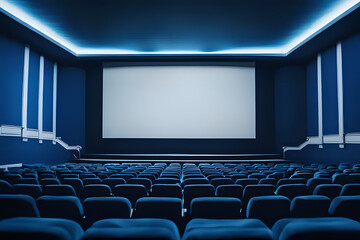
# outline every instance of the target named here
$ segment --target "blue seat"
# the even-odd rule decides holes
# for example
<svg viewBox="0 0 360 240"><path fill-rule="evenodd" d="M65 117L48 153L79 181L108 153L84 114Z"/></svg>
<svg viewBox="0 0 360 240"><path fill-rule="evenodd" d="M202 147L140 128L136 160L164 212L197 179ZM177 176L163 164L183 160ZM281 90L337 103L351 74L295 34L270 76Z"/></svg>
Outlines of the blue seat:
<svg viewBox="0 0 360 240"><path fill-rule="evenodd" d="M56 178L43 178L39 180L39 183L43 186L50 185L54 185L61 184L60 180Z"/></svg>
<svg viewBox="0 0 360 240"><path fill-rule="evenodd" d="M182 224L182 200L178 198L164 197L145 197L137 200L135 207L135 210L133 216L135 218L162 218L171 220L179 226Z"/></svg>
<svg viewBox="0 0 360 240"><path fill-rule="evenodd" d="M285 185L280 185L277 189L275 193L277 195L281 195L286 197L290 199L291 200L295 197L299 196L303 196L308 195L310 194L308 189L306 185L304 184L283 184Z"/></svg>
<svg viewBox="0 0 360 240"><path fill-rule="evenodd" d="M41 185L33 184L15 184L14 187L17 194L21 194L28 195L36 199L41 196L42 196L43 192L42 191L42 187Z"/></svg>
<svg viewBox="0 0 360 240"><path fill-rule="evenodd" d="M246 178L244 179L239 179L236 181L237 182L235 183L240 185L245 189L246 186L249 185L254 185L259 183L259 180L256 178Z"/></svg>
<svg viewBox="0 0 360 240"><path fill-rule="evenodd" d="M248 185L244 188L242 201L243 205L244 213L246 213L246 209L249 201L250 201L251 198L259 196L265 196L274 195L274 186L269 184L261 184L257 185Z"/></svg>
<svg viewBox="0 0 360 240"><path fill-rule="evenodd" d="M95 222L99 220L110 218L130 218L131 212L131 204L127 198L121 197L90 197L85 200L83 204L86 226L91 226Z"/></svg>
<svg viewBox="0 0 360 240"><path fill-rule="evenodd" d="M11 184L4 180L0 180L0 194L10 194L15 193L15 189L14 188Z"/></svg>
<svg viewBox="0 0 360 240"><path fill-rule="evenodd" d="M176 225L172 221L165 219L104 219L96 222L87 230L83 236L82 240L101 240L105 239L112 240L129 239L148 240L152 239L153 240L157 239L166 240L180 240L180 235Z"/></svg>
<svg viewBox="0 0 360 240"><path fill-rule="evenodd" d="M236 219L241 218L241 213L240 213L242 206L241 202L238 198L228 197L199 197L195 198L191 201L190 214L190 218L200 218L223 219Z"/></svg>
<svg viewBox="0 0 360 240"><path fill-rule="evenodd" d="M124 184L126 183L125 179L121 178L106 178L104 179L103 179L101 183L104 184L108 185L111 189L113 191L116 185L123 184Z"/></svg>
<svg viewBox="0 0 360 240"><path fill-rule="evenodd" d="M308 188L310 193L314 193L313 192L316 187L317 186L321 184L331 184L332 182L331 178L311 178L309 179L308 179L306 184Z"/></svg>
<svg viewBox="0 0 360 240"><path fill-rule="evenodd" d="M279 179L279 180L276 187L277 188L282 185L289 184L305 184L307 183L307 179L301 178L281 178L283 179Z"/></svg>
<svg viewBox="0 0 360 240"><path fill-rule="evenodd" d="M191 201L195 198L200 197L211 197L215 196L215 188L210 184L195 184L193 185L188 185L184 186L183 192L184 202L184 209L185 207L188 211L190 208Z"/></svg>
<svg viewBox="0 0 360 240"><path fill-rule="evenodd" d="M249 201L246 214L246 218L255 218L259 219L265 223L268 227L272 227L275 222L280 219L290 217L290 200L283 196L279 196L275 195L273 196L266 196L254 197Z"/></svg>
<svg viewBox="0 0 360 240"><path fill-rule="evenodd" d="M59 185L48 185L44 186L44 188L43 195L58 196L76 196L76 193L74 189L71 185L61 184Z"/></svg>
<svg viewBox="0 0 360 240"><path fill-rule="evenodd" d="M182 184L181 184L183 188L187 185L204 184L209 184L209 181L206 177L205 179L202 175L202 177L196 178L188 178L183 180Z"/></svg>
<svg viewBox="0 0 360 240"><path fill-rule="evenodd" d="M77 197L71 196L41 196L36 200L36 204L39 210L41 217L52 218L63 218L75 221L82 225L83 225L83 209L82 205L80 201Z"/></svg>
<svg viewBox="0 0 360 240"><path fill-rule="evenodd" d="M39 212L34 199L31 196L19 194L1 194L0 197L0 219L10 218L15 217L40 217Z"/></svg>
<svg viewBox="0 0 360 240"><path fill-rule="evenodd" d="M352 183L351 180L351 176L347 174L341 173L337 173L332 176L332 180L334 184L339 184L343 185L347 184Z"/></svg>
<svg viewBox="0 0 360 240"><path fill-rule="evenodd" d="M182 199L182 189L180 185L178 184L154 184L152 187L151 196L156 197L174 197Z"/></svg>
<svg viewBox="0 0 360 240"><path fill-rule="evenodd" d="M139 184L144 185L148 192L149 191L150 191L152 184L151 180L150 180L146 178L131 178L127 180L127 183L130 184Z"/></svg>
<svg viewBox="0 0 360 240"><path fill-rule="evenodd" d="M113 193L116 196L118 196L127 198L130 202L133 208L134 208L137 200L143 197L147 197L148 195L147 191L144 185L136 184L121 184L115 186Z"/></svg>
<svg viewBox="0 0 360 240"><path fill-rule="evenodd" d="M234 184L234 181L230 178L215 178L210 181L210 182L214 187L215 189L219 186L221 185Z"/></svg>
<svg viewBox="0 0 360 240"><path fill-rule="evenodd" d="M97 184L101 184L101 182L102 182L100 178L83 178L82 181L83 181L83 185Z"/></svg>
<svg viewBox="0 0 360 240"><path fill-rule="evenodd" d="M338 184L321 184L317 186L316 186L313 192L313 195L323 195L329 197L330 199L334 199L335 197L339 196L342 190L342 185Z"/></svg>
<svg viewBox="0 0 360 240"><path fill-rule="evenodd" d="M83 199L84 193L83 187L83 183L81 179L77 178L64 178L63 180L62 178L62 183L68 185L72 186L74 189L77 196L81 199Z"/></svg>
<svg viewBox="0 0 360 240"><path fill-rule="evenodd" d="M331 217L332 218L306 218L292 219L294 218L286 219L282 219L275 223L273 227L272 226L273 238L275 240L287 240L304 239L308 240L329 239L342 239L351 240L360 239L360 223L350 219L344 218Z"/></svg>
<svg viewBox="0 0 360 240"><path fill-rule="evenodd" d="M16 184L39 184L39 183L38 179L34 178L19 178L18 180L17 178Z"/></svg>
<svg viewBox="0 0 360 240"><path fill-rule="evenodd" d="M294 198L291 202L290 209L291 217L298 218L307 218L324 217L328 217L329 215L328 210L331 203L331 199L325 196L317 195L311 195L307 196L299 196Z"/></svg>
<svg viewBox="0 0 360 240"><path fill-rule="evenodd" d="M340 196L345 196L360 195L360 185L359 183L356 183L352 184L346 184L342 187L342 191L340 192Z"/></svg>
<svg viewBox="0 0 360 240"><path fill-rule="evenodd" d="M108 185L102 184L91 184L83 187L84 191L84 199L88 198L89 197L106 197L111 196L111 189Z"/></svg>
<svg viewBox="0 0 360 240"><path fill-rule="evenodd" d="M333 199L329 208L329 212L331 216L340 217L345 217L353 219L357 221L360 221L360 197L359 195L357 196L340 196Z"/></svg>
<svg viewBox="0 0 360 240"><path fill-rule="evenodd" d="M182 240L207 240L211 239L213 240L234 239L242 240L240 239L268 240L272 240L272 233L267 227L264 223L257 219L194 219L187 224Z"/></svg>
<svg viewBox="0 0 360 240"><path fill-rule="evenodd" d="M0 235L2 240L12 240L16 239L29 240L40 239L73 240L80 240L83 234L83 230L81 226L76 222L64 219L36 218L38 217L17 217L15 218L7 219L0 222Z"/></svg>
<svg viewBox="0 0 360 240"><path fill-rule="evenodd" d="M157 184L179 184L181 183L179 179L177 178L163 177L159 177L161 178L156 179L154 183Z"/></svg>
<svg viewBox="0 0 360 240"><path fill-rule="evenodd" d="M243 187L240 185L234 184L230 184L232 185L221 185L216 188L216 192L215 195L219 197L235 197L241 200L243 195Z"/></svg>
<svg viewBox="0 0 360 240"><path fill-rule="evenodd" d="M277 184L278 180L279 179L273 178L263 178L265 179L261 179L259 183L260 184L270 184L274 186L274 189Z"/></svg>

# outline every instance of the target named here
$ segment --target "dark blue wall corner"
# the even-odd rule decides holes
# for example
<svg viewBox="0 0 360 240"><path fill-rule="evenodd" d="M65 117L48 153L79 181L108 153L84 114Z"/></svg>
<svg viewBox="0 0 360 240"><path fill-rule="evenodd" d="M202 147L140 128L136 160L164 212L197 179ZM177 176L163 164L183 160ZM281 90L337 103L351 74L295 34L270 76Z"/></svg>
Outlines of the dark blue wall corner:
<svg viewBox="0 0 360 240"><path fill-rule="evenodd" d="M70 145L79 145L85 148L85 72L83 69L70 67L60 67L58 69L58 78L57 111L57 136L63 138L61 139Z"/></svg>
<svg viewBox="0 0 360 240"><path fill-rule="evenodd" d="M57 135L71 145L85 145L85 133L84 129L85 119L85 71L77 68L71 68L59 67L58 72L58 98ZM23 83L24 51L25 45L5 36L0 35L0 121L0 125L10 125L21 126L22 98ZM30 139L24 143L21 138L15 137L0 137L0 164L19 163L37 163L52 164L68 162L73 156L74 152L66 150L58 144L53 145L51 141L44 141L41 145L38 140ZM28 127L38 129L38 103L40 55L32 50L30 45L29 79L28 96ZM45 55L44 70L43 121L43 130L52 132L53 70L54 62L48 60Z"/></svg>
<svg viewBox="0 0 360 240"><path fill-rule="evenodd" d="M343 84L344 130L345 134L349 133L360 132L360 96L359 92L360 86L360 33L342 41L343 79ZM325 135L338 133L338 112L337 89L336 49L334 45L333 47L322 53L322 90L323 94L322 98L323 106L323 130ZM286 159L306 162L337 163L342 162L357 163L360 155L360 148L359 144L346 144L344 149L339 148L337 144L323 144L324 149L319 149L318 146L308 146L304 149L300 151L290 151L286 153ZM317 85L317 69L316 59L307 65L307 122L307 136L317 136L318 132Z"/></svg>
<svg viewBox="0 0 360 240"><path fill-rule="evenodd" d="M312 164L310 163L320 163L327 164L347 162L347 163L354 164L359 163L360 145L356 144L352 144L346 145L346 147L342 149L336 144L325 144L322 149L315 145L310 145L306 147L301 151L288 151L286 154L286 159Z"/></svg>
<svg viewBox="0 0 360 240"><path fill-rule="evenodd" d="M21 138L13 137L0 137L0 147L1 151L0 158L0 165L3 164L24 163L25 164L42 163L47 165L63 163L67 162L71 159L74 158L73 154L78 154L73 151L68 151L58 144L53 145L51 141L44 141L41 145L38 140L33 139L29 139L28 142L23 142Z"/></svg>
<svg viewBox="0 0 360 240"><path fill-rule="evenodd" d="M274 92L275 94L275 129L276 149L277 153L282 153L282 146L297 146L306 140L306 123L307 119L306 108L306 68L302 66L292 66L290 67L283 67L276 71L275 76Z"/></svg>

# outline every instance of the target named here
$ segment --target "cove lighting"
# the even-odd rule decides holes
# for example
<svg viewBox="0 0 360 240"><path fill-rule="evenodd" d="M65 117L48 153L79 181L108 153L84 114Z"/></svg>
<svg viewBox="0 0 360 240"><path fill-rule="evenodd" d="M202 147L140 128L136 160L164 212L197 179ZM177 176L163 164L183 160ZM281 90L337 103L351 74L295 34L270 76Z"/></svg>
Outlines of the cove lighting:
<svg viewBox="0 0 360 240"><path fill-rule="evenodd" d="M111 56L158 55L209 55L260 56L270 56L285 57L331 25L350 13L360 6L360 0L345 0L340 3L335 5L327 14L320 17L305 30L293 38L287 43L282 46L276 47L263 47L263 46L247 48L225 49L223 50L210 52L193 50L184 50L174 51L176 50L163 51L145 52L126 49L85 48L76 45L69 39L57 32L56 29L52 29L42 22L19 7L5 0L0 0L0 11L27 27L51 41L74 55L78 57L101 56Z"/></svg>

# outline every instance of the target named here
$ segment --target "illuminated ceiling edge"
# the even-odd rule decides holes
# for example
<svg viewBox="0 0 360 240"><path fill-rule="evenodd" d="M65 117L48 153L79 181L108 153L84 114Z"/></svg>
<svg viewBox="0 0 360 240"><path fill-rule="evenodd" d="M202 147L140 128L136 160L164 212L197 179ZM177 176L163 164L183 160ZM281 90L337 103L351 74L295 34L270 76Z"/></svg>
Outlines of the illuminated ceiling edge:
<svg viewBox="0 0 360 240"><path fill-rule="evenodd" d="M93 48L87 49L78 47L53 31L45 25L40 25L43 29L47 29L54 34L47 34L32 25L25 20L26 17L31 20L38 21L35 19L23 12L15 6L4 1L0 3L0 11L11 18L45 38L60 47L77 57L88 57L135 56L168 56L170 55L185 56L189 55L194 56L245 56L254 56L285 57L309 41L317 35L338 21L352 12L360 6L360 0L354 0L349 7L345 9L345 11L339 13L324 25L316 30L316 29L306 37L302 38L298 40L299 37L294 39L280 48L247 48L209 52L193 51L170 51L148 52L140 52L131 50L111 49L105 49ZM22 12L26 16L22 18L13 13L8 9L15 9L14 11ZM293 42L298 42L297 44L293 44Z"/></svg>

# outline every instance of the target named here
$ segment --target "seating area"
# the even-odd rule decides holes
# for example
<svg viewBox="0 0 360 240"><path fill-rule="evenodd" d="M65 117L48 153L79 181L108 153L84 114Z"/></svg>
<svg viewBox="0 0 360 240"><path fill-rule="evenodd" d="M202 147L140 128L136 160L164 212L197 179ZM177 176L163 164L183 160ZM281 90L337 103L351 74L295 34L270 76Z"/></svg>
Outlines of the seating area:
<svg viewBox="0 0 360 240"><path fill-rule="evenodd" d="M35 236L46 238L58 233L64 239L247 239L294 239L298 236L320 236L317 234L346 234L351 239L360 239L360 165L341 164L337 165L305 165L297 163L281 164L266 163L262 164L239 164L201 163L197 165L192 163L154 163L92 164L69 163L54 166L32 165L2 170L0 176L0 235L6 239L13 239L21 234L21 239L31 239ZM331 228L335 224L340 227ZM31 228L35 223L37 228Z"/></svg>

